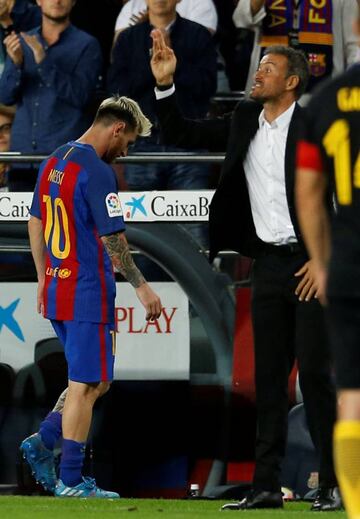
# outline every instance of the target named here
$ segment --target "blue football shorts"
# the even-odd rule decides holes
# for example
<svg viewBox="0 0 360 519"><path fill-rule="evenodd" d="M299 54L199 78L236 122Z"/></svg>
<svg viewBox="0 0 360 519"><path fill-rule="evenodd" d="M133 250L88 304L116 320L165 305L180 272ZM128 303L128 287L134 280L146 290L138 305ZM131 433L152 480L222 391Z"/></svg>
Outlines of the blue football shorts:
<svg viewBox="0 0 360 519"><path fill-rule="evenodd" d="M52 325L60 341L63 345L68 366L68 378L72 381L86 383L93 383L113 380L113 373L116 345L116 335L113 323L100 323L76 321L67 321L51 320Z"/></svg>

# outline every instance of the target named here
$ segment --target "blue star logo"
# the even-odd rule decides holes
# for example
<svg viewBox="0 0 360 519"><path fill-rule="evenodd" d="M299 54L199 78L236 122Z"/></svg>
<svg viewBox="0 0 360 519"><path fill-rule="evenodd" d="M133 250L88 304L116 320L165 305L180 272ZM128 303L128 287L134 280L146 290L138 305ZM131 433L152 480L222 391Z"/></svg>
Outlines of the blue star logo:
<svg viewBox="0 0 360 519"><path fill-rule="evenodd" d="M144 197L145 199L145 194L139 198L131 197L132 201L131 202L127 202L124 204L132 208L131 213L131 218L133 218L137 210L141 212L144 216L147 216L147 213L143 205Z"/></svg>
<svg viewBox="0 0 360 519"><path fill-rule="evenodd" d="M20 299L18 299L12 303L6 308L0 307L0 333L4 325L18 338L23 341L25 341L21 328L16 320L13 316L13 314L19 303Z"/></svg>

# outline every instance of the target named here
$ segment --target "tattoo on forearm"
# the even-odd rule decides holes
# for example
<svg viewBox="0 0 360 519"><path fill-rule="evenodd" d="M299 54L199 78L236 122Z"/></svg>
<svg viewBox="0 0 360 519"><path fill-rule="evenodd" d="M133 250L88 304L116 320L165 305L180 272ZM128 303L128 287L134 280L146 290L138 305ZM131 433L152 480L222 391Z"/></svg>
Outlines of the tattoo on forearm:
<svg viewBox="0 0 360 519"><path fill-rule="evenodd" d="M61 394L56 403L53 409L53 412L57 412L61 414L62 414L66 397L68 389L67 387Z"/></svg>
<svg viewBox="0 0 360 519"><path fill-rule="evenodd" d="M105 236L103 242L110 257L113 264L133 287L137 288L145 282L145 280L142 274L135 264L131 255L127 242L121 239L118 234Z"/></svg>

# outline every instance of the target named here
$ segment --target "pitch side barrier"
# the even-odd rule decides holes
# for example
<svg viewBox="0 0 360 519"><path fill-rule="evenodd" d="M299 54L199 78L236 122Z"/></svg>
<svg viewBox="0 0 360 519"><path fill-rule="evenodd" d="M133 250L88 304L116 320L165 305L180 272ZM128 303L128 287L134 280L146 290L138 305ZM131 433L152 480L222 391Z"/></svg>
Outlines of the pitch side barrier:
<svg viewBox="0 0 360 519"><path fill-rule="evenodd" d="M204 496L216 495L216 488L226 480L226 465L228 441L231 392L233 339L235 315L235 301L229 289L230 279L211 267L205 254L199 254L199 247L181 224L208 221L209 207L214 191L173 191L123 192L119 193L127 228L127 237L130 245L160 265L183 289L201 320L206 332L214 355L216 367L213 374L191 373L191 384L221 385L224 390L224 402L222 426L218 448L218 458L214 462L203 492ZM19 251L30 251L26 224L28 217L33 193L0 192L0 252ZM117 159L116 163L148 163L152 162L179 163L222 163L224 154L160 153L140 153ZM0 162L39 163L47 157L38 155L23 155L16 153L0 153Z"/></svg>

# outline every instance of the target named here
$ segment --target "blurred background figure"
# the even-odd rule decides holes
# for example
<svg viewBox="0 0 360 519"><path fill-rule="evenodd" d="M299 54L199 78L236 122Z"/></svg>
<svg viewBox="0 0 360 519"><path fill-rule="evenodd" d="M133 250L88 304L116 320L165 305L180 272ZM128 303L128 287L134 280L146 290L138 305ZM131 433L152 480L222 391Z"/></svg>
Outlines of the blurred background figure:
<svg viewBox="0 0 360 519"><path fill-rule="evenodd" d="M76 27L94 36L98 41L102 50L103 60L103 69L104 73L109 65L115 24L118 15L126 0L77 0L71 13L71 21Z"/></svg>
<svg viewBox="0 0 360 519"><path fill-rule="evenodd" d="M211 33L215 33L217 28L217 23L218 19L216 10L212 0L182 0L176 5L176 10L182 17L198 23L208 28ZM115 40L119 33L126 28L142 21L148 19L148 12L146 0L128 0L124 5L116 21L115 28Z"/></svg>
<svg viewBox="0 0 360 519"><path fill-rule="evenodd" d="M154 94L155 81L150 68L151 51L152 43L150 34L154 27L162 30L168 43L174 50L178 59L176 76L178 100L182 110L188 117L197 118L206 116L210 105L210 100L216 91L217 63L215 43L209 31L199 24L181 17L176 10L177 5L181 5L178 0L165 0L161 2L154 0L147 0L149 19L126 29L119 34L113 50L112 63L109 70L108 81L108 91L112 94L117 93L128 96L136 100L153 124L152 136L146 139L138 138L133 150L137 152L179 152L184 151L176 146L163 146L156 114L156 102ZM209 166L197 164L155 163L151 164L126 165L125 170L125 178L129 189L138 191L184 189L205 189L209 187ZM204 224L188 224L193 236L202 245L207 246L207 232Z"/></svg>
<svg viewBox="0 0 360 519"><path fill-rule="evenodd" d="M246 88L247 95L249 94L255 72L266 48L272 45L288 45L294 48L303 50L306 54L309 62L311 75L307 91L308 92L320 81L328 76L340 73L357 60L357 44L356 39L351 29L352 21L355 17L357 7L356 0L295 0L291 3L284 0L239 0L233 15L233 19L236 27L255 30L255 38Z"/></svg>
<svg viewBox="0 0 360 519"><path fill-rule="evenodd" d="M7 105L18 104L11 135L10 150L29 154L47 154L63 143L76 138L86 129L93 115L86 111L99 83L102 66L101 49L96 39L70 24L70 14L75 0L37 0L42 16L42 25L28 32L11 32L4 40L7 56L4 70L0 80L0 102ZM33 191L37 175L37 167L30 165L14 165L8 173L10 191Z"/></svg>
<svg viewBox="0 0 360 519"><path fill-rule="evenodd" d="M40 8L27 0L0 0L0 37L1 41L0 50L0 75L2 74L4 67L6 56L6 49L3 43L4 38L9 35L13 31L18 32L23 31L27 31L40 25L41 21L41 13Z"/></svg>
<svg viewBox="0 0 360 519"><path fill-rule="evenodd" d="M235 91L243 91L245 87L250 61L254 38L254 32L249 29L235 27L233 20L233 13L238 0L213 0L218 14L218 26L215 38L218 48L219 53L218 66L218 92ZM233 107L228 107L226 111L230 111Z"/></svg>
<svg viewBox="0 0 360 519"><path fill-rule="evenodd" d="M0 153L9 151L10 145L10 140L11 128L12 124L15 114L16 108L11 106L7 106L0 104ZM0 163L0 191L8 190L7 183L7 173L9 166L7 163Z"/></svg>

